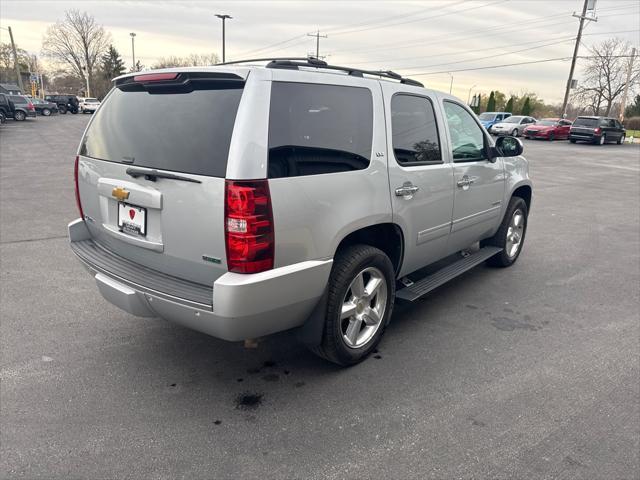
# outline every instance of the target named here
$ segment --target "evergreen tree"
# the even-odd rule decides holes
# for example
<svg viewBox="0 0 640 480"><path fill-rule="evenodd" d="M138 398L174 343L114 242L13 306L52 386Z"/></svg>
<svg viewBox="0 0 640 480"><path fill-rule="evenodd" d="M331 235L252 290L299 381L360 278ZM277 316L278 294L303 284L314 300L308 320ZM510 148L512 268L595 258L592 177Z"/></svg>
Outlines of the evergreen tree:
<svg viewBox="0 0 640 480"><path fill-rule="evenodd" d="M487 105L487 110L488 112L492 112L495 111L496 103L495 98L494 91L491 91L490 94Z"/></svg>
<svg viewBox="0 0 640 480"><path fill-rule="evenodd" d="M640 116L640 94L636 95L634 99L634 103L627 106L624 113L626 118L627 117Z"/></svg>
<svg viewBox="0 0 640 480"><path fill-rule="evenodd" d="M506 105L505 110L506 112L513 113L514 102L514 98L512 97L510 97Z"/></svg>
<svg viewBox="0 0 640 480"><path fill-rule="evenodd" d="M107 51L101 58L101 67L104 77L109 80L118 76L125 72L125 67L124 62L116 49L113 45L110 45Z"/></svg>
<svg viewBox="0 0 640 480"><path fill-rule="evenodd" d="M524 115L528 116L531 115L531 109L530 100L528 96L525 99L522 109L521 114Z"/></svg>

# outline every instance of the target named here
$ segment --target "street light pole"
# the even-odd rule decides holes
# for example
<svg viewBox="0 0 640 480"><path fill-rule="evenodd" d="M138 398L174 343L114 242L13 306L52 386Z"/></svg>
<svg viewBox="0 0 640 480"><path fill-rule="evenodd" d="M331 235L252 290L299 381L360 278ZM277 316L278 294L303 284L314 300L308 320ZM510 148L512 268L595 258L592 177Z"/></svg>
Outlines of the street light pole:
<svg viewBox="0 0 640 480"><path fill-rule="evenodd" d="M225 23L226 19L230 19L234 18L229 15L225 14L216 14L214 15L222 20L222 63L225 63L226 59L225 44Z"/></svg>
<svg viewBox="0 0 640 480"><path fill-rule="evenodd" d="M135 51L134 38L135 40L136 33L132 32L130 34L131 38L132 48L132 63L133 63L132 67L132 71L134 71L136 70Z"/></svg>
<svg viewBox="0 0 640 480"><path fill-rule="evenodd" d="M453 78L454 78L452 74L448 72L447 73L451 78L450 85L450 89L449 93L452 94L452 92Z"/></svg>

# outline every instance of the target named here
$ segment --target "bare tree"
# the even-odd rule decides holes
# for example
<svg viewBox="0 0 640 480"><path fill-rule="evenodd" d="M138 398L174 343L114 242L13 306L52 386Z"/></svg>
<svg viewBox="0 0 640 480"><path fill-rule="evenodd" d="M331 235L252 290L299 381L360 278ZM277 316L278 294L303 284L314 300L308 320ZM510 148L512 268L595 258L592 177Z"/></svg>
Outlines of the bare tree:
<svg viewBox="0 0 640 480"><path fill-rule="evenodd" d="M74 75L86 82L87 78L91 88L94 76L99 65L101 56L106 52L111 42L111 35L100 25L96 23L94 17L85 12L81 12L77 10L67 10L64 19L55 23L48 28L43 40L42 51L43 55L63 63L69 66Z"/></svg>
<svg viewBox="0 0 640 480"><path fill-rule="evenodd" d="M590 56L584 70L584 78L573 96L575 102L598 116L602 111L607 116L611 115L612 108L623 92L626 82L626 76L631 56L631 47L629 43L617 38L612 38L590 48ZM640 79L640 65L635 65L630 78L629 86L631 90L637 85Z"/></svg>
<svg viewBox="0 0 640 480"><path fill-rule="evenodd" d="M213 65L219 62L218 54L212 53L210 54L191 54L185 57L173 56L160 58L153 66L154 69L175 67L198 66L202 66Z"/></svg>

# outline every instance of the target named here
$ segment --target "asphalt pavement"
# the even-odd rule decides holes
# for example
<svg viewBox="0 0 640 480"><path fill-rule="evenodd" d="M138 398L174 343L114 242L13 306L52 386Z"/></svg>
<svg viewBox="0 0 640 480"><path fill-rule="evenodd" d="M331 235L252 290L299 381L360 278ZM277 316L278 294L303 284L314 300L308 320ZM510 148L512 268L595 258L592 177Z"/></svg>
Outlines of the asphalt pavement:
<svg viewBox="0 0 640 480"><path fill-rule="evenodd" d="M77 217L73 188L73 155L89 116L71 114L0 126L0 337L1 349L0 418L0 478L150 478L154 479L239 478L488 478L636 479L640 477L640 145L572 145L567 142L524 141L535 191L524 251L512 269L493 269L482 266L433 292L418 303L398 306L377 354L351 369L339 369L308 353L289 332L270 337L253 351L156 319L134 318L101 299L95 284L68 248L66 224Z"/></svg>

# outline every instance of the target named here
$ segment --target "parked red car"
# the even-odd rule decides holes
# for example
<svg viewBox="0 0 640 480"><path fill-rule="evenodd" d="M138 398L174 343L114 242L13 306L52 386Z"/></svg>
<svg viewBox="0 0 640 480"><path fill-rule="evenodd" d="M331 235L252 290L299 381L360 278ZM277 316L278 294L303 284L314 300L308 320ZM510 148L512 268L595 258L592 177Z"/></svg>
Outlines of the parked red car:
<svg viewBox="0 0 640 480"><path fill-rule="evenodd" d="M566 119L552 118L546 118L537 121L536 123L525 128L523 134L525 138L540 138L552 141L555 139L568 139L572 122Z"/></svg>

